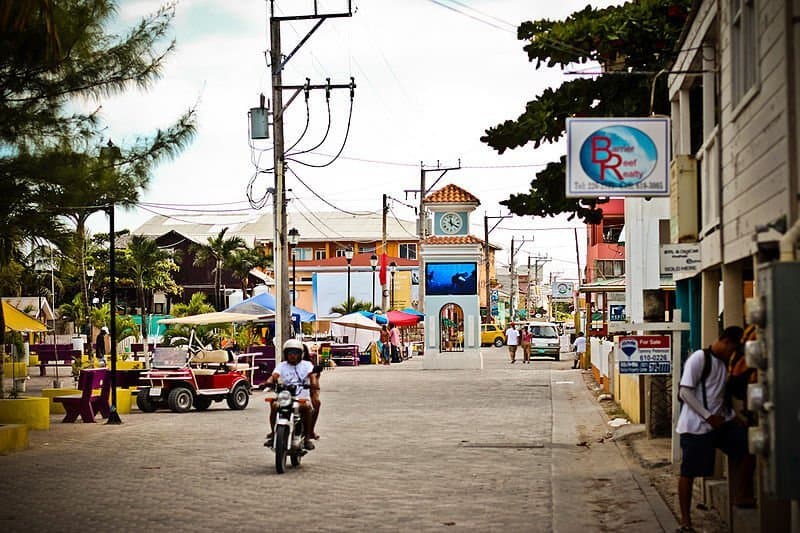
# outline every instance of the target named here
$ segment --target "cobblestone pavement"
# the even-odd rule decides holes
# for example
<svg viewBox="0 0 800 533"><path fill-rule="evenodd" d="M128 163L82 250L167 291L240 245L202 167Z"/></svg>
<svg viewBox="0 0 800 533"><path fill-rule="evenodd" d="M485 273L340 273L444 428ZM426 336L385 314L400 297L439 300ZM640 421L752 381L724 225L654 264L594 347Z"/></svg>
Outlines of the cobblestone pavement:
<svg viewBox="0 0 800 533"><path fill-rule="evenodd" d="M483 371L422 371L421 357L391 366L341 367L322 375L322 409L317 449L305 457L301 467L276 475L273 454L262 445L267 426L264 393L255 392L246 411L233 412L220 402L207 411L176 414L166 411L122 415L123 425L65 424L54 414L50 430L31 433L32 449L0 457L0 531L253 531L295 528L316 531L660 531L671 526L671 515L665 517L662 502L650 492L615 443L607 438L604 418L570 361L535 360L531 365L508 364L505 349L486 348Z"/></svg>

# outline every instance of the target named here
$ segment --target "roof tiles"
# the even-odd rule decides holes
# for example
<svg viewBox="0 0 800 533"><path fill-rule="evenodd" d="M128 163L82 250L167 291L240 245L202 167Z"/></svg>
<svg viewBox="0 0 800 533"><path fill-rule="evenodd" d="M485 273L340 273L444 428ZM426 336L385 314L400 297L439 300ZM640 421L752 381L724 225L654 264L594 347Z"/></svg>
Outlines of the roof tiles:
<svg viewBox="0 0 800 533"><path fill-rule="evenodd" d="M448 184L448 185L428 195L423 202L428 203L471 203L477 205L481 204L480 203L479 199L467 191L453 184Z"/></svg>

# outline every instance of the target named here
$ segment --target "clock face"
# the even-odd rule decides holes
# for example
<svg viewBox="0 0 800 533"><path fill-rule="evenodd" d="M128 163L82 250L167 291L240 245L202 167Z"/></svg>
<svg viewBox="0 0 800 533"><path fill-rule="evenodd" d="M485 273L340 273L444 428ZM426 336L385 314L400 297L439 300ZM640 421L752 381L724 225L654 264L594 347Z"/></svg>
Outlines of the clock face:
<svg viewBox="0 0 800 533"><path fill-rule="evenodd" d="M456 213L446 213L441 216L440 222L440 227L443 232L447 234L456 234L461 230L463 222L461 216Z"/></svg>

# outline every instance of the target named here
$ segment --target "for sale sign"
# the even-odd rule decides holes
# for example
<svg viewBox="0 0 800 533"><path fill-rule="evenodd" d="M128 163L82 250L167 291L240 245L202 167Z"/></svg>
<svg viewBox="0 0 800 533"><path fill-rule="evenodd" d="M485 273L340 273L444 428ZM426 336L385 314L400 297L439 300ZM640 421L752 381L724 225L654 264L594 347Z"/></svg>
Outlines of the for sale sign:
<svg viewBox="0 0 800 533"><path fill-rule="evenodd" d="M621 337L619 343L618 361L620 374L629 374L668 375L672 373L670 335L655 335L653 336L629 336Z"/></svg>

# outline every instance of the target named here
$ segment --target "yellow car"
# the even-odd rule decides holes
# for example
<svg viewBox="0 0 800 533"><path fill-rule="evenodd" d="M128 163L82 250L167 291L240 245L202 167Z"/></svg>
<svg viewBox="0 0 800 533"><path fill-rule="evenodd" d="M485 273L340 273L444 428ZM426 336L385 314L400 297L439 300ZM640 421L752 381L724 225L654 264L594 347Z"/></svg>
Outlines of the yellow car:
<svg viewBox="0 0 800 533"><path fill-rule="evenodd" d="M484 324L481 324L481 345L493 345L497 347L500 347L504 345L506 341L505 334L499 325L491 323Z"/></svg>

